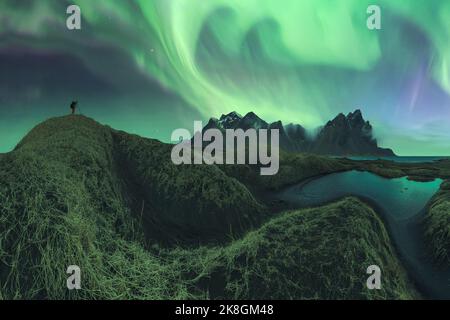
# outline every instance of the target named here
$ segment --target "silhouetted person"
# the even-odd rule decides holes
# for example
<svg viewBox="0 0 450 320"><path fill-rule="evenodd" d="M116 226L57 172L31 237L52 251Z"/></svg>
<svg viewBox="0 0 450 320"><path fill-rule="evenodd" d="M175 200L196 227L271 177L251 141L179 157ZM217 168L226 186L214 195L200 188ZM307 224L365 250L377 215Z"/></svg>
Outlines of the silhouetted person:
<svg viewBox="0 0 450 320"><path fill-rule="evenodd" d="M73 101L70 106L72 116L73 115L75 114L78 101Z"/></svg>

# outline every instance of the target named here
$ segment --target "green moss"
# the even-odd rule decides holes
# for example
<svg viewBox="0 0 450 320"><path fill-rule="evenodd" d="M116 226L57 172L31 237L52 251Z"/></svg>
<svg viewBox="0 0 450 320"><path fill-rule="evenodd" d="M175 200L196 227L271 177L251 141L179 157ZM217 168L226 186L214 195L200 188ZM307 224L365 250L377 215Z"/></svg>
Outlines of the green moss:
<svg viewBox="0 0 450 320"><path fill-rule="evenodd" d="M185 283L179 279L183 272L148 252L146 248L159 242L213 241L217 243L244 232L258 220L264 209L243 185L214 167L200 168L192 166L176 167L170 163L170 147L155 141L122 134L82 116L71 116L49 120L33 129L19 144L14 151L0 158L0 290L2 297L11 298L189 298ZM84 290L71 292L65 288L66 268L74 263L82 268ZM135 206L142 203L146 206Z"/></svg>
<svg viewBox="0 0 450 320"><path fill-rule="evenodd" d="M247 230L259 224L262 220L265 210L264 206L258 203L248 189L236 179L229 177L216 166L183 165L177 166L172 163L170 156L172 146L156 141L133 136L123 133L116 133L115 137L121 158L122 168L126 166L127 170L123 175L124 179L134 187L133 197L140 193L140 199L136 199L139 205L144 201L143 217L147 232L153 239L164 239L171 233L178 236L167 240L182 241L194 240L196 242L207 240L222 240L234 235L240 235ZM161 229L166 235L162 236Z"/></svg>
<svg viewBox="0 0 450 320"><path fill-rule="evenodd" d="M113 162L111 130L87 119L75 117L67 119L54 119L38 127L29 134L13 152L2 158L0 164L0 220L0 271L1 297L6 298L51 298L157 298L172 297L179 292L177 279L171 279L172 271L167 271L158 259L149 256L143 246L143 229L124 204ZM74 263L82 268L84 291L69 291L65 288L66 268Z"/></svg>
<svg viewBox="0 0 450 320"><path fill-rule="evenodd" d="M71 116L50 120L38 126L25 137L13 152L0 156L0 299L46 298L53 299L187 299L227 297L234 298L409 298L414 296L398 263L384 228L372 210L353 198L322 208L287 213L268 222L242 237L249 229L255 229L265 211L244 185L225 171L213 166L174 167L168 159L170 147L159 142L117 132L82 116ZM273 187L318 173L337 169L335 160L297 155L290 159L278 181L269 181L266 186ZM367 264L379 264L385 273L383 290L370 292L364 289ZM80 266L82 271L82 290L69 292L66 288L66 267L73 264ZM229 242L216 241L225 236ZM200 244L192 239L208 241ZM255 177L248 171L248 177Z"/></svg>
<svg viewBox="0 0 450 320"><path fill-rule="evenodd" d="M427 215L424 220L425 238L432 257L438 264L445 268L450 267L450 181L446 181L441 185L441 189L437 195L433 198L429 207Z"/></svg>
<svg viewBox="0 0 450 320"><path fill-rule="evenodd" d="M353 198L348 198L339 202L319 208L288 212L268 223L258 230L249 234L244 238L223 249L217 256L206 263L207 268L201 282L210 290L209 294L214 298L245 299L250 297L256 299L409 299L418 297L409 284L403 269L397 259L384 226L373 210L362 202ZM366 285L367 276L366 271L367 267L376 264L382 269L382 290L367 290Z"/></svg>

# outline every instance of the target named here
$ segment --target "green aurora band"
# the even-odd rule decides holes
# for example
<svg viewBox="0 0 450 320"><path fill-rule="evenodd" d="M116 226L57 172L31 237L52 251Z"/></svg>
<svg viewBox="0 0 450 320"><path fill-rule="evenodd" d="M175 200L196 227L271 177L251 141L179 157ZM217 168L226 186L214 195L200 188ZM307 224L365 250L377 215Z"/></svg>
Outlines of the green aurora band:
<svg viewBox="0 0 450 320"><path fill-rule="evenodd" d="M86 53L86 47L100 44L122 49L141 72L158 81L161 86L177 95L196 109L204 119L234 110L243 113L254 111L265 119L297 122L309 128L314 128L338 113L362 107L367 117L374 120L378 135L383 144L392 147L400 154L448 154L450 135L423 130L424 125L414 114L414 105L394 105L366 110L359 103L382 96L383 92L373 92L368 76L381 61L386 51L382 47L395 47L394 56L398 73L404 72L420 62L421 56L406 48L399 48L394 44L402 42L403 35L394 23L402 18L422 32L429 42L431 55L425 74L450 96L450 0L415 1L323 0L159 0L109 1L73 0L82 8L83 30L77 34L54 26L65 25L67 1L36 1L29 5L18 5L11 1L1 1L0 6L0 20L8 18L9 24L0 24L0 33L5 30L26 36L26 44L36 49L56 50L77 55L95 73L108 78L111 66ZM382 9L382 31L366 29L367 7L376 2ZM348 96L352 90L363 92L356 94L355 105L333 105L333 99L327 96ZM406 128L399 127L399 133L391 136L386 134L400 119L409 119L412 123ZM413 137L403 129L416 132ZM391 123L385 119L390 115L394 118ZM430 143L428 136L438 137ZM424 146L418 147L420 141L425 142Z"/></svg>

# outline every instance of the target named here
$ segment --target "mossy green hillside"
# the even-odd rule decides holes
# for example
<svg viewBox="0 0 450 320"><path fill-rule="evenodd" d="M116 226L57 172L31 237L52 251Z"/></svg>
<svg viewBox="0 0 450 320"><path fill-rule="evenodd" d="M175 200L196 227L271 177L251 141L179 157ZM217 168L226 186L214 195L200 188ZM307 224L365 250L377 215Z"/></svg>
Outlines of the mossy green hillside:
<svg viewBox="0 0 450 320"><path fill-rule="evenodd" d="M406 299L417 298L417 294L409 283L406 275L396 256L383 223L377 215L369 206L354 198L347 198L341 201L319 208L298 210L285 213L269 222L256 231L250 233L244 238L219 251L214 258L205 262L202 277L204 288L208 289L209 295L215 298L240 299L252 298L257 299ZM367 275L366 270L369 265L379 265L383 271L383 285L381 290L368 290L366 286Z"/></svg>
<svg viewBox="0 0 450 320"><path fill-rule="evenodd" d="M441 267L448 268L450 267L450 180L446 180L441 186L441 189L432 200L429 206L427 214L424 221L425 237L432 257Z"/></svg>
<svg viewBox="0 0 450 320"><path fill-rule="evenodd" d="M121 165L121 171L125 181L129 183L125 190L131 191L130 197L137 205L138 210L142 208L146 230L151 234L166 234L159 236L167 239L170 234L174 235L172 241L199 241L203 239L214 240L226 240L239 235L260 223L265 215L265 207L258 203L248 189L236 179L228 176L216 166L202 165L174 165L170 157L172 146L153 140L145 139L119 132L114 134Z"/></svg>
<svg viewBox="0 0 450 320"><path fill-rule="evenodd" d="M259 298L409 298L415 296L397 259L383 225L371 209L357 200L350 199L321 208L291 212L269 219L261 227L253 227L255 217L264 214L264 209L244 186L214 166L188 166L182 171L161 162L171 147L152 140L143 139L113 130L85 117L72 116L48 120L34 129L22 140L14 151L0 157L0 297L4 299L42 298L57 299L134 299ZM368 263L380 265L389 277L381 291L369 292L364 288ZM66 289L66 267L75 264L82 268L82 290L70 291ZM193 238L211 234L201 219L214 223L228 223L214 230L218 237L227 237L228 242L210 241L194 244ZM187 218L195 221L184 221L198 230L190 234L181 222ZM228 214L230 203L240 207L221 220L220 215ZM167 240L177 239L179 246ZM242 234L234 230L241 226Z"/></svg>

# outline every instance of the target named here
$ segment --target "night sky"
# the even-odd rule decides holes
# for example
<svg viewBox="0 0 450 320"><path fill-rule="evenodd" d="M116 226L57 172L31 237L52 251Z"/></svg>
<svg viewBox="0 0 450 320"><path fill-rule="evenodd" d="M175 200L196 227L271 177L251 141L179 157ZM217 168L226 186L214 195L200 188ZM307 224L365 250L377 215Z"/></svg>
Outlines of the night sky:
<svg viewBox="0 0 450 320"><path fill-rule="evenodd" d="M115 128L168 142L172 131L183 126L192 130L193 120L203 120L232 111L243 114L252 110L267 121L297 122L312 130L342 112L346 113L359 108L374 126L376 136L382 146L393 148L398 155L450 155L450 0L369 0L113 0L84 0L74 1L52 0L0 0L0 152L9 152L33 126L50 117L68 114L71 100L79 100L80 112ZM69 4L80 5L82 13L82 30L71 31L66 28L66 9ZM379 4L382 10L382 30L369 30L366 26L368 4Z"/></svg>

